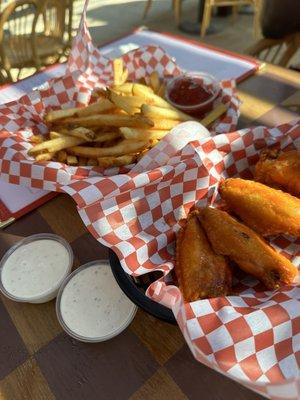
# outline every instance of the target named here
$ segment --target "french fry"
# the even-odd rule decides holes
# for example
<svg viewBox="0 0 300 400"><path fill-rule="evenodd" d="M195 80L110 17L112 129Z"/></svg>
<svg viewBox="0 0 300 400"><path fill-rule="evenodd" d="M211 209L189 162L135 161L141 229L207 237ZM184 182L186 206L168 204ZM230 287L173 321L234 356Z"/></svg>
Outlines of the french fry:
<svg viewBox="0 0 300 400"><path fill-rule="evenodd" d="M96 114L110 110L114 108L114 106L109 100L101 97L98 101L85 107L81 108L73 108L58 110L53 110L46 114L44 118L46 122L50 122L53 123L69 117L78 116L78 117L91 115Z"/></svg>
<svg viewBox="0 0 300 400"><path fill-rule="evenodd" d="M68 165L73 166L78 165L78 159L77 157L72 155L68 155L67 157L67 161L66 161Z"/></svg>
<svg viewBox="0 0 300 400"><path fill-rule="evenodd" d="M60 150L59 152L58 150L56 157L57 155L57 161L63 163L65 163L67 159L67 155L68 156L65 150Z"/></svg>
<svg viewBox="0 0 300 400"><path fill-rule="evenodd" d="M127 68L124 68L123 72L120 79L120 85L124 84L127 81L129 73Z"/></svg>
<svg viewBox="0 0 300 400"><path fill-rule="evenodd" d="M55 154L54 152L47 152L45 153L39 154L35 156L36 161L50 161L54 158Z"/></svg>
<svg viewBox="0 0 300 400"><path fill-rule="evenodd" d="M159 143L160 140L158 139L153 139L150 144L149 147L149 149L153 148L157 143Z"/></svg>
<svg viewBox="0 0 300 400"><path fill-rule="evenodd" d="M164 83L162 83L157 93L157 95L163 98L164 98L165 94L165 89L166 87Z"/></svg>
<svg viewBox="0 0 300 400"><path fill-rule="evenodd" d="M133 154L131 155L125 155L117 157L112 157L114 156L108 157L100 157L96 160L98 160L98 166L106 168L112 167L123 166L131 164L136 162L137 158L137 154Z"/></svg>
<svg viewBox="0 0 300 400"><path fill-rule="evenodd" d="M136 97L132 96L122 96L111 90L109 90L109 98L114 105L120 108L125 111L126 111L127 114L132 115L139 112L139 108L143 102L143 99L141 98Z"/></svg>
<svg viewBox="0 0 300 400"><path fill-rule="evenodd" d="M46 138L42 135L32 135L29 139L31 143L36 143L34 144L42 143L45 139Z"/></svg>
<svg viewBox="0 0 300 400"><path fill-rule="evenodd" d="M44 116L44 120L47 122L52 122L69 117L70 117L76 114L77 110L77 108L68 108L70 109L53 110L49 112Z"/></svg>
<svg viewBox="0 0 300 400"><path fill-rule="evenodd" d="M227 108L224 104L220 104L214 109L204 118L201 121L200 119L200 123L206 127L208 126L226 112Z"/></svg>
<svg viewBox="0 0 300 400"><path fill-rule="evenodd" d="M111 90L109 90L109 97L112 102L118 107L125 111L129 114L132 115L139 112L140 111L139 109L145 101L142 97L134 96L122 96Z"/></svg>
<svg viewBox="0 0 300 400"><path fill-rule="evenodd" d="M143 104L141 107L141 113L145 116L151 119L156 118L162 118L174 120L185 121L193 120L195 119L190 116L178 110L162 108L157 106L152 106L147 104Z"/></svg>
<svg viewBox="0 0 300 400"><path fill-rule="evenodd" d="M87 166L98 166L98 164L97 159L93 158L89 158L87 161Z"/></svg>
<svg viewBox="0 0 300 400"><path fill-rule="evenodd" d="M107 126L116 127L127 126L132 127L145 128L153 126L152 121L145 117L141 115L137 115L133 116L118 114L100 114L98 115L94 115L86 117L78 118L69 118L62 121L61 120L61 124L66 125L71 125L82 126L87 128L92 127L98 127Z"/></svg>
<svg viewBox="0 0 300 400"><path fill-rule="evenodd" d="M169 130L173 128L177 125L181 123L182 122L178 120L162 119L152 119L152 121L154 124L154 130Z"/></svg>
<svg viewBox="0 0 300 400"><path fill-rule="evenodd" d="M126 94L132 95L132 91L134 83L127 82L120 85L114 85L111 89L119 93L120 92Z"/></svg>
<svg viewBox="0 0 300 400"><path fill-rule="evenodd" d="M165 135L169 133L169 130L154 130L156 129L150 130L145 130L133 128L123 127L119 129L125 139L133 140L137 139L141 140L154 139L162 139Z"/></svg>
<svg viewBox="0 0 300 400"><path fill-rule="evenodd" d="M49 135L50 137L50 139L55 139L61 137L65 136L64 135L64 134L54 131L50 131Z"/></svg>
<svg viewBox="0 0 300 400"><path fill-rule="evenodd" d="M157 93L160 87L160 79L158 74L157 71L153 71L150 75L150 84L155 94L156 93Z"/></svg>
<svg viewBox="0 0 300 400"><path fill-rule="evenodd" d="M68 148L67 151L70 154L83 157L92 158L97 158L113 156L117 156L134 153L138 152L150 146L151 141L143 140L125 140L125 139L113 146L104 148L94 147L76 146Z"/></svg>
<svg viewBox="0 0 300 400"><path fill-rule="evenodd" d="M132 111L138 112L140 107L145 103L150 104L154 104L154 101L150 98L145 99L145 98L138 96L127 96L121 95L112 90L108 90L110 100L118 107L124 110L129 114L133 115L135 113Z"/></svg>
<svg viewBox="0 0 300 400"><path fill-rule="evenodd" d="M163 108L174 109L168 102L159 96L154 93L152 93L149 91L147 86L142 85L138 84L134 84L133 87L133 95L143 97L145 103L149 103L151 100L151 103L155 105Z"/></svg>
<svg viewBox="0 0 300 400"><path fill-rule="evenodd" d="M132 92L133 95L139 95L139 92L143 98L144 96L145 98L145 93L154 94L153 89L145 84L139 83L133 83Z"/></svg>
<svg viewBox="0 0 300 400"><path fill-rule="evenodd" d="M123 81L122 83L123 65L123 60L119 58L117 58L113 60L113 75L114 85L118 85L124 83Z"/></svg>
<svg viewBox="0 0 300 400"><path fill-rule="evenodd" d="M83 139L84 141L89 142L94 140L96 136L95 132L89 129L81 127L79 127L72 130L69 130L67 133L68 136L71 136Z"/></svg>
<svg viewBox="0 0 300 400"><path fill-rule="evenodd" d="M74 115L77 117L83 117L95 114L103 113L103 112L111 110L114 108L114 104L109 101L108 99L100 98L99 100L94 103L91 104L86 107L82 108L78 108L77 112Z"/></svg>
<svg viewBox="0 0 300 400"><path fill-rule="evenodd" d="M112 90L108 90L108 95L112 102L118 107L122 108L124 103L125 103L133 107L140 108L145 102L144 98L143 97L135 96L120 95L116 93L116 92Z"/></svg>
<svg viewBox="0 0 300 400"><path fill-rule="evenodd" d="M107 132L103 133L97 133L95 138L94 141L96 143L102 143L108 141L110 141L116 139L120 137L120 134L117 132Z"/></svg>
<svg viewBox="0 0 300 400"><path fill-rule="evenodd" d="M64 136L46 141L42 143L38 144L30 149L29 149L28 153L29 155L33 155L38 154L44 150L46 150L50 153L59 151L69 147L76 146L85 142L86 141L80 138L79 138Z"/></svg>

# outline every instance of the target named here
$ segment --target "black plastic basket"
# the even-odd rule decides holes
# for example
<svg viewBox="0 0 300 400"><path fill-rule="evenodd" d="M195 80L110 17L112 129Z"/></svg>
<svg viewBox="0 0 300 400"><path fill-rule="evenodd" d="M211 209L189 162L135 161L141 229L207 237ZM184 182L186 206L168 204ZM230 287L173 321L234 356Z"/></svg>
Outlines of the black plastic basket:
<svg viewBox="0 0 300 400"><path fill-rule="evenodd" d="M125 272L121 266L118 258L115 253L111 250L109 250L109 259L112 271L115 277L115 278L123 292L127 295L127 297L139 307L153 316L159 319L172 324L176 324L176 320L171 310L168 308L160 304L155 302L149 298L145 295L145 291L151 282L159 278L156 273L146 274L139 277L132 277Z"/></svg>

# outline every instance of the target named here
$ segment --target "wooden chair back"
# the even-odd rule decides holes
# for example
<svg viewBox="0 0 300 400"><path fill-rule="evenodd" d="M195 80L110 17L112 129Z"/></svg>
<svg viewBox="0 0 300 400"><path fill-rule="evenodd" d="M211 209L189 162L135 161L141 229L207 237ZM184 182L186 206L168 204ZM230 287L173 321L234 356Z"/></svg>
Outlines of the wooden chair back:
<svg viewBox="0 0 300 400"><path fill-rule="evenodd" d="M172 0L172 7L174 15L176 26L179 26L181 17L181 12L182 0ZM146 18L151 7L153 2L153 0L147 0L146 4L145 5L143 16L143 19L147 19Z"/></svg>
<svg viewBox="0 0 300 400"><path fill-rule="evenodd" d="M44 25L43 33L47 36L63 39L65 31L65 24L66 4L66 0L44 0L42 5L43 11L42 10L43 15Z"/></svg>
<svg viewBox="0 0 300 400"><path fill-rule="evenodd" d="M263 61L274 64L284 67L287 67L290 60L300 47L300 33L296 33L288 36L282 39L268 39L264 38L255 43L255 44L246 50L246 53Z"/></svg>
<svg viewBox="0 0 300 400"><path fill-rule="evenodd" d="M209 27L212 14L213 7L217 7L232 6L233 8L233 16L236 20L237 17L238 7L245 5L252 5L254 12L253 28L254 36L257 37L259 30L259 22L261 7L262 0L205 0L204 11L201 26L200 32L202 39L205 35L206 31Z"/></svg>
<svg viewBox="0 0 300 400"><path fill-rule="evenodd" d="M9 4L3 11L0 17L0 53L2 66L5 71L9 71L11 67L25 66L29 63L33 64L38 61L37 58L35 46L35 28L39 13L37 3L33 0L16 0ZM29 37L32 40L28 40Z"/></svg>

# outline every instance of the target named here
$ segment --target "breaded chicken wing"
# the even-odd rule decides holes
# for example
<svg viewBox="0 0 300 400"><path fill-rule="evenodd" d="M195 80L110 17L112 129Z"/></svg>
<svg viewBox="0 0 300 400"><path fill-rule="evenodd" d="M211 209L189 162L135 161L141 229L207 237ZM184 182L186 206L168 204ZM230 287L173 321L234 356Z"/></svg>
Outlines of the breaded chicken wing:
<svg viewBox="0 0 300 400"><path fill-rule="evenodd" d="M286 191L295 196L300 197L300 151L294 150L293 151L281 152L277 150L266 150L261 153L260 159L255 168L255 180L256 180L269 186L275 187Z"/></svg>
<svg viewBox="0 0 300 400"><path fill-rule="evenodd" d="M202 225L213 248L216 253L228 257L232 260L244 271L258 278L269 289L273 289L277 288L282 284L288 284L292 283L297 274L297 268L287 259L278 253L265 242L263 238L246 226L236 220L227 213L218 209L206 208L200 211L199 217Z"/></svg>
<svg viewBox="0 0 300 400"><path fill-rule="evenodd" d="M185 301L191 302L196 300L210 297L214 297L226 295L231 287L232 276L231 271L224 257L215 254L211 247L201 226L197 216L198 212L195 211L190 213L184 225L177 234L176 249L176 261L175 270L180 289L183 294Z"/></svg>
<svg viewBox="0 0 300 400"><path fill-rule="evenodd" d="M282 233L296 236L300 236L300 199L289 194L269 187L257 182L237 178L235 179L227 179L220 184L220 192L221 196L225 201L230 210L238 216L249 226L262 235L273 235Z"/></svg>

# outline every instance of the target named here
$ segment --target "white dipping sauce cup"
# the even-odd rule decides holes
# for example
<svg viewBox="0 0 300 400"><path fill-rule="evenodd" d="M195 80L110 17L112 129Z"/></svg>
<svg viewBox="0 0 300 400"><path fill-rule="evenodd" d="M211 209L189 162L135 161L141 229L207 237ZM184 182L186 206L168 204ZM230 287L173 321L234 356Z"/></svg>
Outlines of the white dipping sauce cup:
<svg viewBox="0 0 300 400"><path fill-rule="evenodd" d="M110 339L119 334L130 324L134 317L138 307L130 301L122 291L118 285L113 275L108 260L98 260L86 264L73 271L64 281L59 291L56 301L56 311L59 322L67 334L80 341L87 342L100 342Z"/></svg>
<svg viewBox="0 0 300 400"><path fill-rule="evenodd" d="M0 289L3 294L10 299L18 302L41 303L47 302L55 298L63 281L70 272L73 264L73 253L71 247L62 237L52 234L36 234L23 239L8 250L0 261Z"/></svg>

